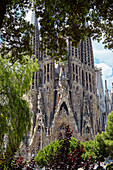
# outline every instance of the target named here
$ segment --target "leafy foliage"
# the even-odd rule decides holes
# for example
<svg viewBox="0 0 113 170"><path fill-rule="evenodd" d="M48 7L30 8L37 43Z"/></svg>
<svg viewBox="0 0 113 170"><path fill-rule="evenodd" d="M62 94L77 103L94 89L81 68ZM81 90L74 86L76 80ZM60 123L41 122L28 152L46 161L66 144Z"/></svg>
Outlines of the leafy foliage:
<svg viewBox="0 0 113 170"><path fill-rule="evenodd" d="M11 152L7 150L3 153L5 154L0 154L0 165L1 169L4 169L2 170L7 169L12 169L14 159L14 155L17 149L17 145L14 146L14 144L11 148Z"/></svg>
<svg viewBox="0 0 113 170"><path fill-rule="evenodd" d="M103 136L103 134L96 133L98 134L95 136L95 140L94 141L92 140L87 141L83 143L83 144L85 151L82 156L83 160L86 161L90 155L92 155L91 160L92 163L96 162L95 161L99 163L100 161L104 161L104 158L109 156L109 152L108 145L104 139Z"/></svg>
<svg viewBox="0 0 113 170"><path fill-rule="evenodd" d="M42 150L40 150L38 154L35 158L36 163L40 166L42 167L45 166L49 168L47 169L71 169L78 169L80 167L84 167L84 169L88 169L88 168L90 164L91 156L87 159L86 163L83 163L82 154L86 151L84 150L83 149L83 145L79 144L81 143L79 142L73 138L71 142L72 132L72 130L71 132L69 126L66 126L65 135L64 133L64 138L62 137L62 133L59 134L59 140L53 142ZM71 149L73 150L74 148L75 145L75 149L72 153ZM75 144L74 145L74 146L71 145Z"/></svg>
<svg viewBox="0 0 113 170"><path fill-rule="evenodd" d="M103 132L103 135L102 133L105 142L109 149L109 153L113 158L113 148L112 150L113 146L113 112L111 112L108 116L108 126L105 127L105 132Z"/></svg>
<svg viewBox="0 0 113 170"><path fill-rule="evenodd" d="M35 160L38 165L38 166L42 166L42 165L47 167L49 162L53 157L53 160L56 153L58 147L60 147L60 145L59 141L54 141L52 142L43 149L41 149L38 153L38 154L35 158Z"/></svg>
<svg viewBox="0 0 113 170"><path fill-rule="evenodd" d="M42 166L47 166L49 162L49 161L53 159L54 161L54 157L56 154L57 149L61 147L60 142L59 140L56 140L52 142L48 145L39 151L38 154L35 159L38 165L40 166L44 165ZM74 151L77 146L78 142L78 140L72 137L70 140L70 144L69 151L71 153Z"/></svg>
<svg viewBox="0 0 113 170"><path fill-rule="evenodd" d="M53 0L48 1L44 0L36 0L34 6L36 11L36 15L39 19L40 16L40 24L41 26L40 31L42 39L41 41L42 43L42 47L49 49L48 54L49 54L54 58L59 61L59 57L63 60L65 60L65 55L67 55L66 45L67 46L66 40L68 39L72 40L73 46L77 46L81 39L84 40L87 36L97 40L100 41L103 33L105 38L104 42L109 49L113 49L113 22L112 24L113 18L113 2L108 0L104 1L104 0L99 1L95 0L90 0L68 1L62 0L62 4L60 0L53 1Z"/></svg>
<svg viewBox="0 0 113 170"><path fill-rule="evenodd" d="M36 167L36 165L34 161L34 158L33 158L28 162L24 161L24 158L20 156L16 156L15 158L14 153L11 155L9 155L9 152L5 152L4 156L3 154L2 157L0 159L1 166L0 166L2 170L8 169L15 170L17 169L22 170L24 168L32 170Z"/></svg>
<svg viewBox="0 0 113 170"><path fill-rule="evenodd" d="M26 12L31 6L31 1L29 0L10 0L4 1L4 0L0 2L1 6L4 10L2 12L4 11L4 15L2 23L0 33L1 31L1 45L0 52L3 58L9 58L12 63L15 63L18 59L21 63L23 55L27 55L31 56L32 54L32 48L30 44L30 33L32 33L33 29L32 25L25 20L25 16Z"/></svg>
<svg viewBox="0 0 113 170"><path fill-rule="evenodd" d="M113 168L113 163L111 164L106 166L106 170L112 170Z"/></svg>
<svg viewBox="0 0 113 170"><path fill-rule="evenodd" d="M106 139L113 140L113 112L111 112L108 116L108 126L105 127L105 133L103 134L105 138Z"/></svg>
<svg viewBox="0 0 113 170"><path fill-rule="evenodd" d="M92 163L94 163L97 157L98 157L95 152L96 151L95 148L95 142L91 140L89 141L87 141L83 143L83 144L85 151L82 156L83 160L85 161L90 157L88 156L92 155L91 160Z"/></svg>
<svg viewBox="0 0 113 170"><path fill-rule="evenodd" d="M25 12L29 9L36 10L36 15L40 20L40 25L41 43L41 47L40 45L42 51L48 48L48 55L57 60L67 60L68 53L67 48L67 40L72 41L72 45L77 46L82 38L84 41L87 36L100 41L102 38L102 33L104 37L104 42L106 48L113 49L113 1L111 0L83 0L73 1L75 0L68 1L62 0L62 4L60 0L48 0L50 1L44 0L1 0L0 4L2 9L0 12L0 26L2 22L2 44L1 53L3 57L10 51L12 54L10 59L14 62L19 59L21 62L22 58L22 55L25 54L31 55L32 53L31 46L29 42L30 39L31 25L25 21ZM30 7L33 1L34 7Z"/></svg>
<svg viewBox="0 0 113 170"><path fill-rule="evenodd" d="M97 133L97 134L94 141L88 141L84 143L83 144L86 151L83 155L83 159L85 159L85 157L87 158L90 154L90 153L92 154L92 158L97 161L99 162L104 160L105 157L112 156L113 158L113 148L112 150L113 146L113 112L109 114L108 117L108 126L106 126L105 130L106 131L101 134Z"/></svg>
<svg viewBox="0 0 113 170"><path fill-rule="evenodd" d="M104 158L109 156L109 151L107 146L101 134L97 133L97 134L94 141L95 143L95 153L97 158L95 159L98 161L104 161Z"/></svg>
<svg viewBox="0 0 113 170"><path fill-rule="evenodd" d="M23 161L23 157L20 156L18 157L11 162L11 165L12 169L19 169L22 170L20 169L24 168L25 163Z"/></svg>
<svg viewBox="0 0 113 170"><path fill-rule="evenodd" d="M32 170L36 168L37 167L35 162L33 157L30 162L28 162L27 166L26 164L26 169L27 169L30 170L28 169Z"/></svg>
<svg viewBox="0 0 113 170"><path fill-rule="evenodd" d="M21 65L17 62L13 65L10 63L8 59L2 59L0 56L0 144L1 148L0 149L2 155L6 150L10 153L12 153L12 148L16 146L17 150L21 141L23 140L31 126L31 114L28 103L27 102L23 96L24 95L28 93L30 85L32 81L32 76L34 71L36 71L37 67L37 62L34 63L33 60L27 59L29 58L24 57L24 63L25 64Z"/></svg>

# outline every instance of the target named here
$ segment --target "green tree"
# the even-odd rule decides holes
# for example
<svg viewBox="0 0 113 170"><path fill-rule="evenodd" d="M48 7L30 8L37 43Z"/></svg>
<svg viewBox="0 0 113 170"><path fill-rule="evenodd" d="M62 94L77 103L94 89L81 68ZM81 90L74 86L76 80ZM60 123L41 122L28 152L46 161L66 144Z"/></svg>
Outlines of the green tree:
<svg viewBox="0 0 113 170"><path fill-rule="evenodd" d="M70 152L71 154L74 150L75 151L76 148L78 144L78 140L73 137L70 139Z"/></svg>
<svg viewBox="0 0 113 170"><path fill-rule="evenodd" d="M106 170L113 170L113 164L108 165L106 166Z"/></svg>
<svg viewBox="0 0 113 170"><path fill-rule="evenodd" d="M16 63L12 65L9 61L8 59L3 59L0 55L0 143L1 149L0 147L0 152L1 156L4 152L8 151L6 152L13 153L13 147L15 151L17 150L19 146L21 141L23 140L31 126L31 112L29 108L29 106L26 100L25 99L24 95L27 95L32 79L33 72L36 71L37 67L37 62L34 63L32 59L28 59L27 57L23 57L23 64L19 65L21 64L17 62ZM6 141L3 140L7 139L6 140Z"/></svg>
<svg viewBox="0 0 113 170"><path fill-rule="evenodd" d="M61 147L60 142L59 140L56 140L52 142L43 149L38 152L38 154L35 159L38 165L39 166L43 166L41 165L46 166L47 166L50 161L51 160L53 159L54 161L54 157L56 154L56 152L59 147ZM78 143L78 140L72 137L70 140L70 147L69 149L71 154L76 148Z"/></svg>
<svg viewBox="0 0 113 170"><path fill-rule="evenodd" d="M103 138L102 134L97 133L97 134L94 141L95 145L94 151L96 155L96 159L98 162L100 166L100 161L104 161L104 158L109 156L109 151L107 146Z"/></svg>
<svg viewBox="0 0 113 170"><path fill-rule="evenodd" d="M84 169L88 169L89 166L91 162L91 158L90 156L88 160L87 158L85 163L83 163L82 154L86 151L84 150L83 149L83 145L81 145L79 141L73 138L71 138L72 136L72 130L71 132L69 126L70 125L66 126L66 129L64 134L64 138L62 137L62 133L60 133L58 141L54 141L43 149L39 151L38 155L35 157L35 161L39 166L43 167L45 166L51 169L77 169L80 167L84 167Z"/></svg>
<svg viewBox="0 0 113 170"><path fill-rule="evenodd" d="M104 137L106 138L104 139L113 140L113 112L111 112L108 116L108 126L105 127L105 133L103 133Z"/></svg>
<svg viewBox="0 0 113 170"><path fill-rule="evenodd" d="M83 160L86 161L89 157L91 154L92 156L91 160L93 164L97 158L97 156L95 152L95 142L92 140L88 140L90 141L87 141L83 143L82 143L84 147L85 151L82 156Z"/></svg>
<svg viewBox="0 0 113 170"><path fill-rule="evenodd" d="M46 166L47 167L50 160L53 159L54 159L54 157L56 153L58 147L60 147L60 145L59 141L54 141L52 142L48 145L39 151L38 154L35 158L35 160L39 167L40 166Z"/></svg>
<svg viewBox="0 0 113 170"><path fill-rule="evenodd" d="M30 43L30 34L34 33L33 32L33 28L31 24L25 20L26 11L31 7L31 1L29 0L1 0L0 3L0 35L1 33L0 40L1 43L0 48L0 54L1 54L3 58L9 58L12 63L15 63L18 59L18 61L22 62L22 58L24 55L28 55L31 56L32 54L32 47Z"/></svg>
<svg viewBox="0 0 113 170"><path fill-rule="evenodd" d="M41 41L42 43L42 47L49 49L48 53L56 59L59 59L59 56L62 60L66 60L65 55L67 55L66 50L66 39L69 38L72 40L72 45L77 46L81 39L84 40L87 36L97 40L98 40L99 42L102 37L102 33L103 33L105 38L104 42L110 50L111 49L113 48L113 22L112 24L113 18L113 4L112 0L103 0L99 1L95 0L91 0L87 1L88 0L68 1L62 0L62 4L60 0L53 1L53 0L48 1L44 0L38 1L40 0L36 0L35 5L34 5L36 9L36 16L41 18L40 19L40 24L41 26L40 31L42 39Z"/></svg>
<svg viewBox="0 0 113 170"><path fill-rule="evenodd" d="M36 11L36 16L40 18L40 33L42 38L41 41L41 50L48 49L48 55L57 60L61 59L66 60L67 53L66 46L67 46L66 39L69 38L71 39L74 46L77 46L81 39L85 40L86 36L91 37L96 40L100 41L103 33L104 37L104 42L109 49L113 49L113 0L92 0L86 1L88 0L68 1L62 0L62 4L60 0L54 0L56 1L51 0L47 1L48 0L21 0L23 1L17 0L1 0L0 3L1 8L0 13L0 25L2 24L1 28L3 43L1 52L4 57L6 52L12 51L12 55L11 59L13 62L19 58L21 61L22 53L27 53L31 56L31 50L29 40L29 33L31 28L30 24L26 23L25 18L24 20L25 15L25 11L31 8L31 2L35 3L32 9Z"/></svg>
<svg viewBox="0 0 113 170"><path fill-rule="evenodd" d="M103 137L105 142L109 149L109 153L113 158L113 112L111 112L108 116L108 126L105 127L105 132L103 132Z"/></svg>
<svg viewBox="0 0 113 170"><path fill-rule="evenodd" d="M92 155L91 161L94 163L96 160L100 165L100 161L104 161L104 158L109 156L109 149L107 144L103 137L103 134L101 134L97 133L97 134L94 141L92 140L84 142L83 144L85 151L86 152L84 152L82 157L85 162L86 158L87 160L89 156Z"/></svg>

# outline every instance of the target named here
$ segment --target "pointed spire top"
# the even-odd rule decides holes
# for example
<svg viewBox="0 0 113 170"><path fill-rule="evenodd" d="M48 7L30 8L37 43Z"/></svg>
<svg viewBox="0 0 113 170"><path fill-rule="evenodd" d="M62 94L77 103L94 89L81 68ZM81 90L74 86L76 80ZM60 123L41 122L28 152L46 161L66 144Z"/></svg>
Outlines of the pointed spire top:
<svg viewBox="0 0 113 170"><path fill-rule="evenodd" d="M105 88L107 91L107 80L105 80Z"/></svg>
<svg viewBox="0 0 113 170"><path fill-rule="evenodd" d="M35 11L33 11L31 17L31 22L34 26L38 26L38 21L36 17L35 16Z"/></svg>
<svg viewBox="0 0 113 170"><path fill-rule="evenodd" d="M112 83L112 94L113 92L113 81Z"/></svg>
<svg viewBox="0 0 113 170"><path fill-rule="evenodd" d="M40 87L39 90L38 101L38 105L41 111L42 111L42 92Z"/></svg>

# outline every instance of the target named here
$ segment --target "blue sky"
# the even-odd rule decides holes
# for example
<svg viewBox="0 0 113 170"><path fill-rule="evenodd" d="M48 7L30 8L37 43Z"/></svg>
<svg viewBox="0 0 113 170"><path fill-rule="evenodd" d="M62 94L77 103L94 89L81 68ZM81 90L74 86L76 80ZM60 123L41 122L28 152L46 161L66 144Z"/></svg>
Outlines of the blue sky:
<svg viewBox="0 0 113 170"><path fill-rule="evenodd" d="M102 75L103 81L103 85L105 85L105 80L107 80L107 85L109 90L112 90L113 74L113 52L111 50L105 49L104 48L104 44L103 46L102 42L98 43L96 41L92 41L93 48L94 58L95 65L99 68L102 68Z"/></svg>
<svg viewBox="0 0 113 170"><path fill-rule="evenodd" d="M105 80L107 80L107 86L109 90L112 90L113 74L113 52L111 50L105 49L104 50L104 46L101 41L99 44L97 41L92 41L93 48L94 60L95 65L99 68L102 68L102 75L103 81L103 85L105 85ZM31 21L31 13L33 12L29 11L26 17L27 20L30 21Z"/></svg>

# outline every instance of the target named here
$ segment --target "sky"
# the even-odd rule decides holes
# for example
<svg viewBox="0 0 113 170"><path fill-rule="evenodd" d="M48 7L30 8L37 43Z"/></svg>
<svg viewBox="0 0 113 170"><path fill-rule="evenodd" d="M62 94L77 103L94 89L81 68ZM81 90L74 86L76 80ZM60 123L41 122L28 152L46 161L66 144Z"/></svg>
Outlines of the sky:
<svg viewBox="0 0 113 170"><path fill-rule="evenodd" d="M113 54L112 50L106 49L104 49L104 45L101 43L103 42L97 43L97 41L92 41L93 51L94 57L94 61L95 65L99 68L102 68L102 74L103 84L105 87L105 80L107 80L107 86L109 90L112 90L113 74Z"/></svg>
<svg viewBox="0 0 113 170"><path fill-rule="evenodd" d="M94 57L94 61L95 65L99 68L102 68L102 72L103 86L105 86L105 80L107 80L107 86L109 90L112 90L113 74L113 52L111 50L105 49L104 50L104 46L101 41L99 44L97 41L92 41L93 51ZM26 16L26 20L31 21L31 13L32 13L30 10Z"/></svg>

